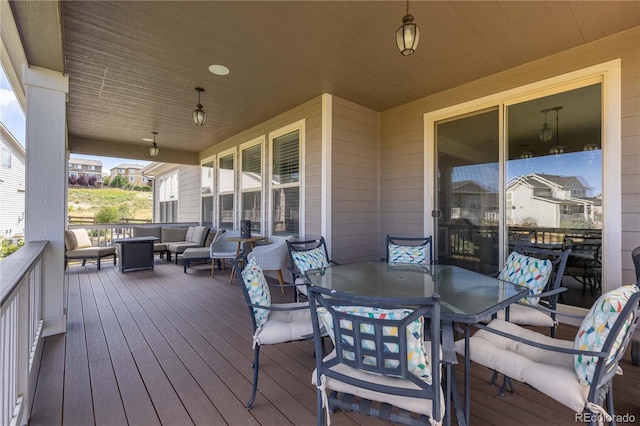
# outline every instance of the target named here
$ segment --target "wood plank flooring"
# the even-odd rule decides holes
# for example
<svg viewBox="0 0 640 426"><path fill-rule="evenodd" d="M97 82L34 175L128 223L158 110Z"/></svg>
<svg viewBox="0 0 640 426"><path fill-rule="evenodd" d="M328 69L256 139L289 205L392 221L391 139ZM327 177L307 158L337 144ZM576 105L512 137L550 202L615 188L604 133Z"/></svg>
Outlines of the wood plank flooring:
<svg viewBox="0 0 640 426"><path fill-rule="evenodd" d="M97 271L95 264L72 265L66 270L67 334L49 337L45 341L43 357L30 421L30 425L288 425L312 425L316 423L315 389L309 382L314 363L312 343L304 342L262 347L259 393L251 411L245 409L251 390L253 352L249 319L238 279L229 285L229 271L217 272L215 280L210 277L210 268L205 265L196 266L184 274L181 266L156 259L156 269L122 273L110 264ZM472 366L472 425L574 425L578 423L570 410L522 384L516 384L516 395L497 396L497 388L489 385L490 372L482 367ZM630 413L640 423L640 367L631 366L628 353L622 364L625 375L616 377L614 395L617 414ZM370 417L338 411L331 416L331 425L378 425L387 423ZM576 328L561 327L560 337L572 339ZM289 301L293 297L289 293L282 297L275 287L272 295L275 301ZM462 389L462 370L455 372Z"/></svg>

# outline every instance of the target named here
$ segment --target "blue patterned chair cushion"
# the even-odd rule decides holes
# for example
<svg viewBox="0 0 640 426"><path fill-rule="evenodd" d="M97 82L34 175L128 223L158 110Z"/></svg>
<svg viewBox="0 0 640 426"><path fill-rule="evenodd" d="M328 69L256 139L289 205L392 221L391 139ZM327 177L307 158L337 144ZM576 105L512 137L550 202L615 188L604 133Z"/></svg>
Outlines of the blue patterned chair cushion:
<svg viewBox="0 0 640 426"><path fill-rule="evenodd" d="M553 263L549 260L541 260L536 258L523 255L513 251L509 256L505 265L498 277L501 280L506 281L529 288L529 295L535 295L541 293L548 281L553 269ZM526 304L535 306L539 303L539 298L523 298L520 302Z"/></svg>
<svg viewBox="0 0 640 426"><path fill-rule="evenodd" d="M609 291L598 298L582 322L574 341L574 349L589 351L601 351L611 328L624 308L631 295L640 290L634 285L628 285ZM586 385L591 384L598 359L597 357L574 355L574 367L581 384ZM620 346L631 320L627 320L621 329L612 348L611 352L607 358L607 363L611 360Z"/></svg>
<svg viewBox="0 0 640 426"><path fill-rule="evenodd" d="M247 288L252 304L264 306L268 307L271 306L271 300L270 291L262 270L255 260L253 258L248 261L247 265L241 273L245 287ZM257 327L261 327L268 319L270 310L257 308L253 307L253 311Z"/></svg>
<svg viewBox="0 0 640 426"><path fill-rule="evenodd" d="M299 272L306 272L307 270L325 268L330 266L323 247L318 247L313 249L305 251L293 251L292 255L295 265Z"/></svg>
<svg viewBox="0 0 640 426"><path fill-rule="evenodd" d="M431 373L428 357L424 350L423 325L423 318L421 317L408 324L406 331L407 335L407 358L409 371L431 385ZM344 312L363 317L399 320L414 312L408 309L384 309L372 307L356 306L335 307L338 312ZM318 315L335 346L335 336L332 316L325 308L317 308ZM373 326L368 324L361 324L361 334L369 334L373 337ZM362 348L369 349L375 349L375 344L373 340L361 339ZM397 336L398 332L397 327L385 327L383 331L384 335ZM385 352L398 353L400 348L395 344L391 344L385 347ZM397 360L386 360L386 368L398 368L399 364ZM343 357L350 360L355 360L355 353L343 349ZM343 319L340 324L340 328L353 329L351 321ZM354 345L352 337L342 334L343 342L349 345ZM375 365L375 360L371 357L364 356L364 364Z"/></svg>
<svg viewBox="0 0 640 426"><path fill-rule="evenodd" d="M388 245L389 255L388 263L426 263L429 256L428 251L428 246L425 245L421 246L405 246L391 243Z"/></svg>

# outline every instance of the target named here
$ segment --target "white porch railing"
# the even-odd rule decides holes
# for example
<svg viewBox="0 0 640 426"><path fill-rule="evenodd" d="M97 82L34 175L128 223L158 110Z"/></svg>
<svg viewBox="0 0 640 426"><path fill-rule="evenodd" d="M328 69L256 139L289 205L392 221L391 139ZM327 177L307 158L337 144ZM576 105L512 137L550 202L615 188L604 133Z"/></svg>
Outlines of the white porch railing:
<svg viewBox="0 0 640 426"><path fill-rule="evenodd" d="M173 227L198 225L198 223L192 222L181 222L179 223L153 223L143 224L121 223L112 224L80 225L68 225L68 229L78 229L82 228L86 229L92 241L93 246L112 246L115 239L128 238L133 236L133 227L149 227L168 226Z"/></svg>
<svg viewBox="0 0 640 426"><path fill-rule="evenodd" d="M0 387L0 424L12 426L26 424L30 404L33 398L33 390L38 371L33 372L34 358L40 349L42 327L41 304L41 295L42 279L41 268L42 256L47 245L47 241L29 242L19 250L0 262L1 275L0 280L0 369L2 380Z"/></svg>

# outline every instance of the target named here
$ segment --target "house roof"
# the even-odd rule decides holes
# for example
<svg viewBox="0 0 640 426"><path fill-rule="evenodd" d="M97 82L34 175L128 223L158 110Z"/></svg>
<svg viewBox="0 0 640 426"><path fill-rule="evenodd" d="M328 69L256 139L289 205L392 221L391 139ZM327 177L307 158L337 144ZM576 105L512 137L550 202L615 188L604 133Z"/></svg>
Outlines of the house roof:
<svg viewBox="0 0 640 426"><path fill-rule="evenodd" d="M395 32L407 10L403 1L58 1L9 1L29 64L62 72L70 78L67 108L68 140L70 152L147 159L149 142L141 140L155 130L161 151L158 161L181 159L182 164L197 164L199 152L327 92L380 112L570 49L640 26L640 1L419 1L408 4L415 23L421 28L420 44L414 56L402 57L395 44ZM194 126L190 116L198 101L196 86L206 89L200 100L209 118L203 127ZM8 55L14 61L15 75L21 75L20 50L9 45ZM232 72L224 77L211 74L207 68L213 64L226 65ZM530 115L539 121L539 110Z"/></svg>
<svg viewBox="0 0 640 426"><path fill-rule="evenodd" d="M136 164L132 164L122 163L116 166L111 169L112 171L116 169L131 169L142 170L144 166Z"/></svg>
<svg viewBox="0 0 640 426"><path fill-rule="evenodd" d="M84 165L92 165L100 167L102 167L102 162L99 160L86 159L70 157L69 159L69 163Z"/></svg>

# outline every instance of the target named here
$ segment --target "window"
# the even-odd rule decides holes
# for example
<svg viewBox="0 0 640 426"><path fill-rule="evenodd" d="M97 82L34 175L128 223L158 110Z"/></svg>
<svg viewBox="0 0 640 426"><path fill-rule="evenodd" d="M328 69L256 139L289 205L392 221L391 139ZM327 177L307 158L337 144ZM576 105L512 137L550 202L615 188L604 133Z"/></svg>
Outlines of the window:
<svg viewBox="0 0 640 426"><path fill-rule="evenodd" d="M300 140L301 129L298 129L280 136L272 137L271 195L272 205L271 211L272 235L299 235L300 231L300 149L301 145Z"/></svg>
<svg viewBox="0 0 640 426"><path fill-rule="evenodd" d="M241 220L250 220L252 232L261 234L262 208L262 188L263 184L262 175L262 137L260 142L242 149L240 158L241 164L241 178L240 182L241 190Z"/></svg>
<svg viewBox="0 0 640 426"><path fill-rule="evenodd" d="M95 171L96 167L95 165L90 165L89 164L88 169L93 171L94 169Z"/></svg>
<svg viewBox="0 0 640 426"><path fill-rule="evenodd" d="M1 162L2 160L2 165L6 167L11 167L12 159L12 155L10 150L6 149L2 149L1 153L2 157Z"/></svg>
<svg viewBox="0 0 640 426"><path fill-rule="evenodd" d="M213 217L213 204L214 196L213 198L214 178L214 161L209 161L201 165L201 220L203 225L213 227L214 218Z"/></svg>
<svg viewBox="0 0 640 426"><path fill-rule="evenodd" d="M160 179L159 182L158 194L159 204L159 222L178 222L178 174L177 172Z"/></svg>
<svg viewBox="0 0 640 426"><path fill-rule="evenodd" d="M218 221L220 228L229 229L234 229L234 219L235 215L234 204L235 177L234 164L234 153L232 152L220 157L218 161L218 204L219 212Z"/></svg>
<svg viewBox="0 0 640 426"><path fill-rule="evenodd" d="M130 176L129 178L130 182L134 182L135 181L135 177L134 176Z"/></svg>

